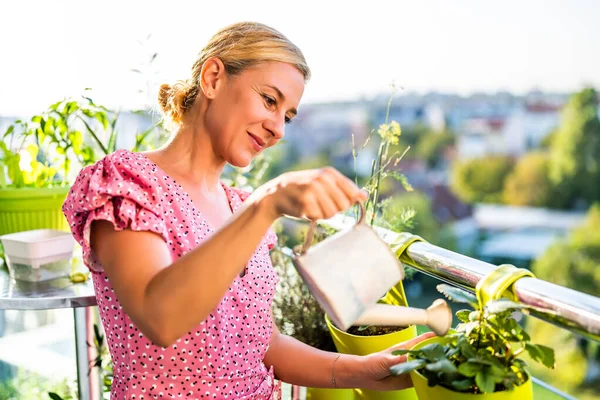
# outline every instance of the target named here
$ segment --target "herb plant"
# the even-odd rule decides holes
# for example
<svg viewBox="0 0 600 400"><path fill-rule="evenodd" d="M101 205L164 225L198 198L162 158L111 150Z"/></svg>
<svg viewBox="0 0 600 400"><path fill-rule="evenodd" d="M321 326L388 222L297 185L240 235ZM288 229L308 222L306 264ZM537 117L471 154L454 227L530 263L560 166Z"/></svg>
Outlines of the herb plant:
<svg viewBox="0 0 600 400"><path fill-rule="evenodd" d="M554 350L542 345L530 343L530 337L514 318L514 312L527 312L536 308L520 304L504 298L491 301L481 307L473 294L445 284L438 285L438 290L451 300L471 305L474 310L460 310L456 314L461 322L454 332L445 337L445 342L429 344L417 350L399 350L392 353L396 355L409 354L409 360L390 368L393 374L398 375L416 370L427 378L429 386L440 385L454 391L478 394L510 390L525 383L529 378L526 361L518 357L527 352L531 358L549 368L555 368Z"/></svg>

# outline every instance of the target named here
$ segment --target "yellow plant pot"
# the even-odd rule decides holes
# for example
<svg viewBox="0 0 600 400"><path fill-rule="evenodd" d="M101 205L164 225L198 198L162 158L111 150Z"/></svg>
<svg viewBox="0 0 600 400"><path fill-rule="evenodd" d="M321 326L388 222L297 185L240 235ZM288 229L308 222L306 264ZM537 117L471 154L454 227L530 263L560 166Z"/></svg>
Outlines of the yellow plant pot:
<svg viewBox="0 0 600 400"><path fill-rule="evenodd" d="M384 350L394 345L411 339L417 336L417 330L415 325L402 330L388 334L376 336L360 336L350 334L337 328L326 314L325 318L336 347L339 353L358 355L365 355ZM397 391L390 391L384 392L365 389L354 389L355 399L382 400L418 400L415 392L413 388ZM406 299L401 281L393 289L388 292L381 302L402 306L407 306Z"/></svg>
<svg viewBox="0 0 600 400"><path fill-rule="evenodd" d="M511 391L505 391L492 393L476 394L456 392L444 387L440 386L429 387L427 378L415 370L410 372L412 381L419 400L436 400L440 399L447 400L533 400L533 388L531 379L529 379L522 385ZM429 344L436 343L444 344L451 339L440 337L435 337L423 341L413 347L413 349L418 349Z"/></svg>
<svg viewBox="0 0 600 400"><path fill-rule="evenodd" d="M61 210L64 201L69 191L69 186L46 188L4 188L0 189L0 235L36 229L55 229L65 231L69 231L69 226L67 221Z"/></svg>
<svg viewBox="0 0 600 400"><path fill-rule="evenodd" d="M307 388L306 395L306 400L354 400L354 394L352 389L339 389L317 388Z"/></svg>

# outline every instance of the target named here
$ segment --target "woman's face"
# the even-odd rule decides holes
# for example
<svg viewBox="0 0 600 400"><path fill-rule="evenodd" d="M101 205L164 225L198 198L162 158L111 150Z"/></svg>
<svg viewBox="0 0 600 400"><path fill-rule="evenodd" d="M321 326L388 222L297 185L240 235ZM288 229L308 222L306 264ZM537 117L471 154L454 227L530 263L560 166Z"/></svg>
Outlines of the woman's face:
<svg viewBox="0 0 600 400"><path fill-rule="evenodd" d="M247 166L258 153L274 145L284 136L285 124L290 122L296 114L305 86L304 76L300 71L290 64L278 62L268 62L249 68L234 76L223 76L221 84L215 86L213 98L209 100L204 122L211 137L211 141L216 153L232 165L240 167Z"/></svg>

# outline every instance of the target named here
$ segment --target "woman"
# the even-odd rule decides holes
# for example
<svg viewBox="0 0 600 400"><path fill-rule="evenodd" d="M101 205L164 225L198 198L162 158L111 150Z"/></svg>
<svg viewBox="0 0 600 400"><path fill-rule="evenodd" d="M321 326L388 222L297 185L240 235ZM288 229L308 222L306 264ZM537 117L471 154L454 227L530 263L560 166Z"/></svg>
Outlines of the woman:
<svg viewBox="0 0 600 400"><path fill-rule="evenodd" d="M391 349L364 357L323 352L279 333L272 320L270 307L277 279L267 253L276 241L269 227L282 214L313 219L329 218L366 196L353 182L332 168L286 173L257 189L252 195L224 185L219 178L226 163L244 167L263 150L276 144L284 135L284 125L294 120L310 71L300 50L276 30L257 23L238 23L220 30L200 53L188 81L160 87L159 102L173 132L170 142L156 151L137 153L120 150L81 171L63 207L74 235L83 248L85 263L91 270L100 313L114 365L112 399L207 398L271 399L275 378L294 384L315 387L360 387L384 390L405 388L411 385L409 376L389 377L388 367L405 359L391 355ZM424 336L399 346L407 348L429 336Z"/></svg>

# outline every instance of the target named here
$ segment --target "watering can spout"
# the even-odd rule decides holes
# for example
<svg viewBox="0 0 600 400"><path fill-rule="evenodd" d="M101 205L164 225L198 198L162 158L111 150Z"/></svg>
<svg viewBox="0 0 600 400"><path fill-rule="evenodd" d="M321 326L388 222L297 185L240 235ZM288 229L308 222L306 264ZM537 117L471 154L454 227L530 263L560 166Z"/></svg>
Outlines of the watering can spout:
<svg viewBox="0 0 600 400"><path fill-rule="evenodd" d="M424 325L428 327L439 336L445 335L451 327L452 321L452 312L447 302L441 299L436 299L428 309L423 309L382 304L375 304L366 309L352 325L405 326L416 325Z"/></svg>

